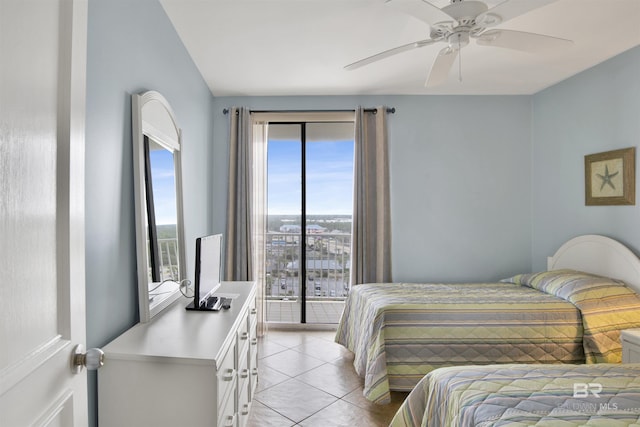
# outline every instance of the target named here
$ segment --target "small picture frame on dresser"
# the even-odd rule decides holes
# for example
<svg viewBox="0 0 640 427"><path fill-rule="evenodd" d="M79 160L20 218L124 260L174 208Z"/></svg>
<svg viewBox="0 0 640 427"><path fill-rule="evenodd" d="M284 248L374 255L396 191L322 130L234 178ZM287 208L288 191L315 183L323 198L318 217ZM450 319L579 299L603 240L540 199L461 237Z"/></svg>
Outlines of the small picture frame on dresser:
<svg viewBox="0 0 640 427"><path fill-rule="evenodd" d="M621 331L622 359L622 363L640 363L640 329L629 329Z"/></svg>

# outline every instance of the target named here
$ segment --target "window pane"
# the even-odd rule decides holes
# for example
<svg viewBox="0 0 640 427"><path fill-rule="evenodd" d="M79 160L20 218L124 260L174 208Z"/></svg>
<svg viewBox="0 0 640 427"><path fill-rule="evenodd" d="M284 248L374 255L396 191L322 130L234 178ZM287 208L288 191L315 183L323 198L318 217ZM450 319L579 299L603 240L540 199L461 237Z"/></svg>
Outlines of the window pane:
<svg viewBox="0 0 640 427"><path fill-rule="evenodd" d="M270 123L267 150L267 188L268 198L267 202L268 220L266 247L266 271L267 321L278 322L297 323L301 322L301 308L299 282L299 270L302 198L301 187L302 148L301 141L301 126L297 124L274 125Z"/></svg>
<svg viewBox="0 0 640 427"><path fill-rule="evenodd" d="M306 317L307 323L338 323L342 311L344 298L348 294L349 282L351 221L353 184L353 123L309 123L307 127L306 162L306 215L307 246L306 259L307 304Z"/></svg>

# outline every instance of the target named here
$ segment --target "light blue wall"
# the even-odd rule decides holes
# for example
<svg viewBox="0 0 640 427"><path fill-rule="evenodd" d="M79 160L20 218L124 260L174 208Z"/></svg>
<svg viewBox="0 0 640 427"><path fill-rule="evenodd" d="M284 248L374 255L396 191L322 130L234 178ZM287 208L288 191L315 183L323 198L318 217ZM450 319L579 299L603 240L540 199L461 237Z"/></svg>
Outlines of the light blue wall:
<svg viewBox="0 0 640 427"><path fill-rule="evenodd" d="M421 281L494 280L518 272L529 271L531 256L531 152L530 127L531 117L530 96L357 96L351 97L263 97L215 98L214 121L214 195L225 195L228 154L226 143L228 136L228 117L222 114L223 108L235 105L261 110L351 109L359 105L368 106L386 105L396 107L396 113L388 116L392 223L392 259L394 281ZM214 229L223 229L226 198L214 196Z"/></svg>
<svg viewBox="0 0 640 427"><path fill-rule="evenodd" d="M185 219L187 242L194 241L196 236L208 232L211 212L211 196L208 185L211 179L209 164L212 156L211 143L213 128L211 119L213 98L163 10L157 0L89 0L86 126L86 267L87 341L89 346L102 346L138 321L134 225L131 119L131 94L147 90L156 90L163 94L171 104L183 133L183 162ZM93 426L96 422L96 387L95 374L89 377L90 421ZM187 244L187 266L193 265L194 248Z"/></svg>
<svg viewBox="0 0 640 427"><path fill-rule="evenodd" d="M634 206L585 206L584 183L584 155L634 146L637 147L640 139L640 48L635 48L581 73L533 96L533 137L532 262L533 271L546 268L546 256L551 254L566 240L579 234L603 234L618 240L640 253L640 198ZM640 169L637 164L636 188L639 188Z"/></svg>

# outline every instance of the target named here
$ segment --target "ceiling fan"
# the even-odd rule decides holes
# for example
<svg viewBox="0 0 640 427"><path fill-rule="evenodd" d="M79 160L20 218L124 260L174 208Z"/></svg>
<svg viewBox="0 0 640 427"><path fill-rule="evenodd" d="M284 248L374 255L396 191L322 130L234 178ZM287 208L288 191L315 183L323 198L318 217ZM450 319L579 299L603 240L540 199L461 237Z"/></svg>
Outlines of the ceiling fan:
<svg viewBox="0 0 640 427"><path fill-rule="evenodd" d="M387 0L386 3L421 20L430 26L430 38L417 41L390 49L352 63L344 67L350 71L400 53L441 42L448 44L438 53L425 83L425 87L433 87L445 82L453 65L461 50L474 39L479 46L493 46L535 53L544 50L569 45L573 41L535 33L493 28L511 19L555 1L556 0L506 0L490 9L483 1L473 0L451 0L450 4L441 9L426 0ZM459 80L462 81L461 64L459 59Z"/></svg>

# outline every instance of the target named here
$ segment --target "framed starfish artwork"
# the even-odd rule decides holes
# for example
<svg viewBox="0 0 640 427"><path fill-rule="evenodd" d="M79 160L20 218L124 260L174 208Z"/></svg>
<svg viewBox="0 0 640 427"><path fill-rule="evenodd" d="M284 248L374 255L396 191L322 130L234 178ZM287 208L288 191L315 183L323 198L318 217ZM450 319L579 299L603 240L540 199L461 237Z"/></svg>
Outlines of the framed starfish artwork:
<svg viewBox="0 0 640 427"><path fill-rule="evenodd" d="M585 155L585 205L635 205L635 147L628 148L593 154Z"/></svg>

